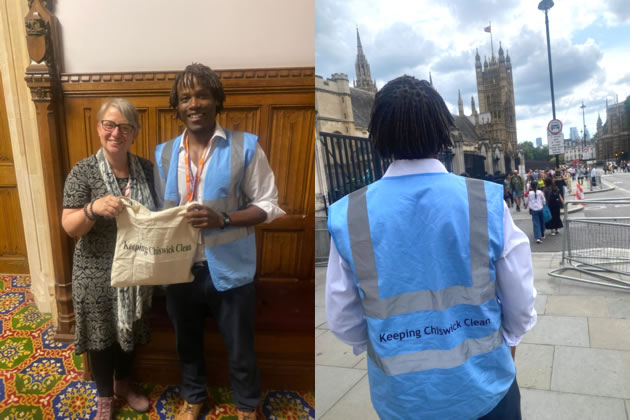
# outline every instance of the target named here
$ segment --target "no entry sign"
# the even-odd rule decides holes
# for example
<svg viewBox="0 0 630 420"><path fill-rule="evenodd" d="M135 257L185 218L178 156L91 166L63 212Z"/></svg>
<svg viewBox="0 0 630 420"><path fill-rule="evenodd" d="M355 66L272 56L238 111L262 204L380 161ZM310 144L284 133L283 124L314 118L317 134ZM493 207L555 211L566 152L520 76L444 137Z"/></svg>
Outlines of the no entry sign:
<svg viewBox="0 0 630 420"><path fill-rule="evenodd" d="M561 121L557 119L552 119L548 124L547 130L549 134L554 135L560 134L562 131L563 125Z"/></svg>

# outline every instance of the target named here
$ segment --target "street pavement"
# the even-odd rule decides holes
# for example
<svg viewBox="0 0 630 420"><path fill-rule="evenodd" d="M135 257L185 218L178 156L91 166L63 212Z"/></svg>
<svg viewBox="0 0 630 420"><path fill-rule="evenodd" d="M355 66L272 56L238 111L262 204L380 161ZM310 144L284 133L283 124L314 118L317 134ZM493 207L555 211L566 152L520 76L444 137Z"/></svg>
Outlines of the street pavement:
<svg viewBox="0 0 630 420"><path fill-rule="evenodd" d="M521 407L524 420L590 419L630 420L630 292L623 291L549 276L548 272L560 267L561 256L560 252L538 252L542 245L532 253L535 286L538 292L536 303L538 318L536 326L528 332L516 350L517 379L521 390ZM324 309L325 267L316 267L316 307L315 322L316 352L316 418L328 420L339 419L378 419L370 402L365 353L354 357L351 347L342 343L328 329ZM531 231L531 220L527 212L520 212L514 217L516 222L529 220L529 231ZM547 243L557 239L561 246L561 235L550 239Z"/></svg>

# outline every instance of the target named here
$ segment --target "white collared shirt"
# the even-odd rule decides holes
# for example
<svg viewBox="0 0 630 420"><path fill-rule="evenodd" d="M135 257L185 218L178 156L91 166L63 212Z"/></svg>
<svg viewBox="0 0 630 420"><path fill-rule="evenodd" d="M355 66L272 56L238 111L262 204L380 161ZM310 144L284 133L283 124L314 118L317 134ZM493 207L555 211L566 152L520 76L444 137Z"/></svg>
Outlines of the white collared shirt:
<svg viewBox="0 0 630 420"><path fill-rule="evenodd" d="M502 306L502 333L507 345L514 346L520 342L525 333L535 325L537 317L534 307L536 292L533 283L533 271L529 238L514 224L507 206L504 201L503 229L504 233L504 249L496 265L496 278L497 294ZM354 275L348 265L339 255L331 238L330 252L327 271L325 297L326 314L329 328L339 339L353 347L354 354L359 354L366 350L368 342L367 326L360 296L354 281ZM419 159L417 160L397 160L391 163L383 177L399 176L423 173L447 173L446 169L438 159Z"/></svg>

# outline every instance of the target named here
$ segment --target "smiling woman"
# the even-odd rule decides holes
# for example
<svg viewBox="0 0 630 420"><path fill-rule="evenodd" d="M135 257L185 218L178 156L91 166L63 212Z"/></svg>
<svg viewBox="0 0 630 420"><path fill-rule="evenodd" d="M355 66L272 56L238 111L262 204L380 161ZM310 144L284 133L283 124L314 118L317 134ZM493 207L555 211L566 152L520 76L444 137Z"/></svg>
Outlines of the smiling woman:
<svg viewBox="0 0 630 420"><path fill-rule="evenodd" d="M80 238L76 245L73 260L72 293L75 318L75 350L77 354L87 353L98 393L97 418L111 418L113 409L112 399L115 393L127 400L134 410L142 412L149 410L149 399L132 391L129 383L135 347L148 341L149 333L149 315L152 291L150 287L112 288L110 277L116 242L116 217L124 208L121 197L132 198L152 210L156 210L153 174L153 164L128 152L139 130L138 114L134 106L125 99L114 99L104 103L99 110L97 128L102 147L93 155L77 163L72 169L66 180L64 191L64 209L62 215L62 226L69 235Z"/></svg>

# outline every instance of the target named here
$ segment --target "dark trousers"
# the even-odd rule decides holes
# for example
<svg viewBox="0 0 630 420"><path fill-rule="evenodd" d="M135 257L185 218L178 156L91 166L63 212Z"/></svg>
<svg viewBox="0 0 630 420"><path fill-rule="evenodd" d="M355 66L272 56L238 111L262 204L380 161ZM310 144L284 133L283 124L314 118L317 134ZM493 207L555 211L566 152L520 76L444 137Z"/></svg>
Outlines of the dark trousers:
<svg viewBox="0 0 630 420"><path fill-rule="evenodd" d="M123 380L129 378L133 361L135 356L135 352L125 352L121 349L119 344L115 343L107 349L98 351L88 350L87 355L91 373L96 385L97 391L99 397L112 397L114 393L113 388L114 376L116 380Z"/></svg>
<svg viewBox="0 0 630 420"><path fill-rule="evenodd" d="M234 401L237 407L243 411L253 411L258 405L261 398L261 387L254 347L255 288L253 283L221 292L217 291L210 277L207 265L193 265L194 282L167 286L167 311L176 332L176 345L182 373L181 384L181 397L192 404L204 402L207 397L207 374L204 356L204 346L205 318L208 313L214 317L228 354L229 372Z"/></svg>
<svg viewBox="0 0 630 420"><path fill-rule="evenodd" d="M516 378L515 378L511 386L505 396L492 411L479 419L480 420L521 420L520 397L520 393Z"/></svg>

